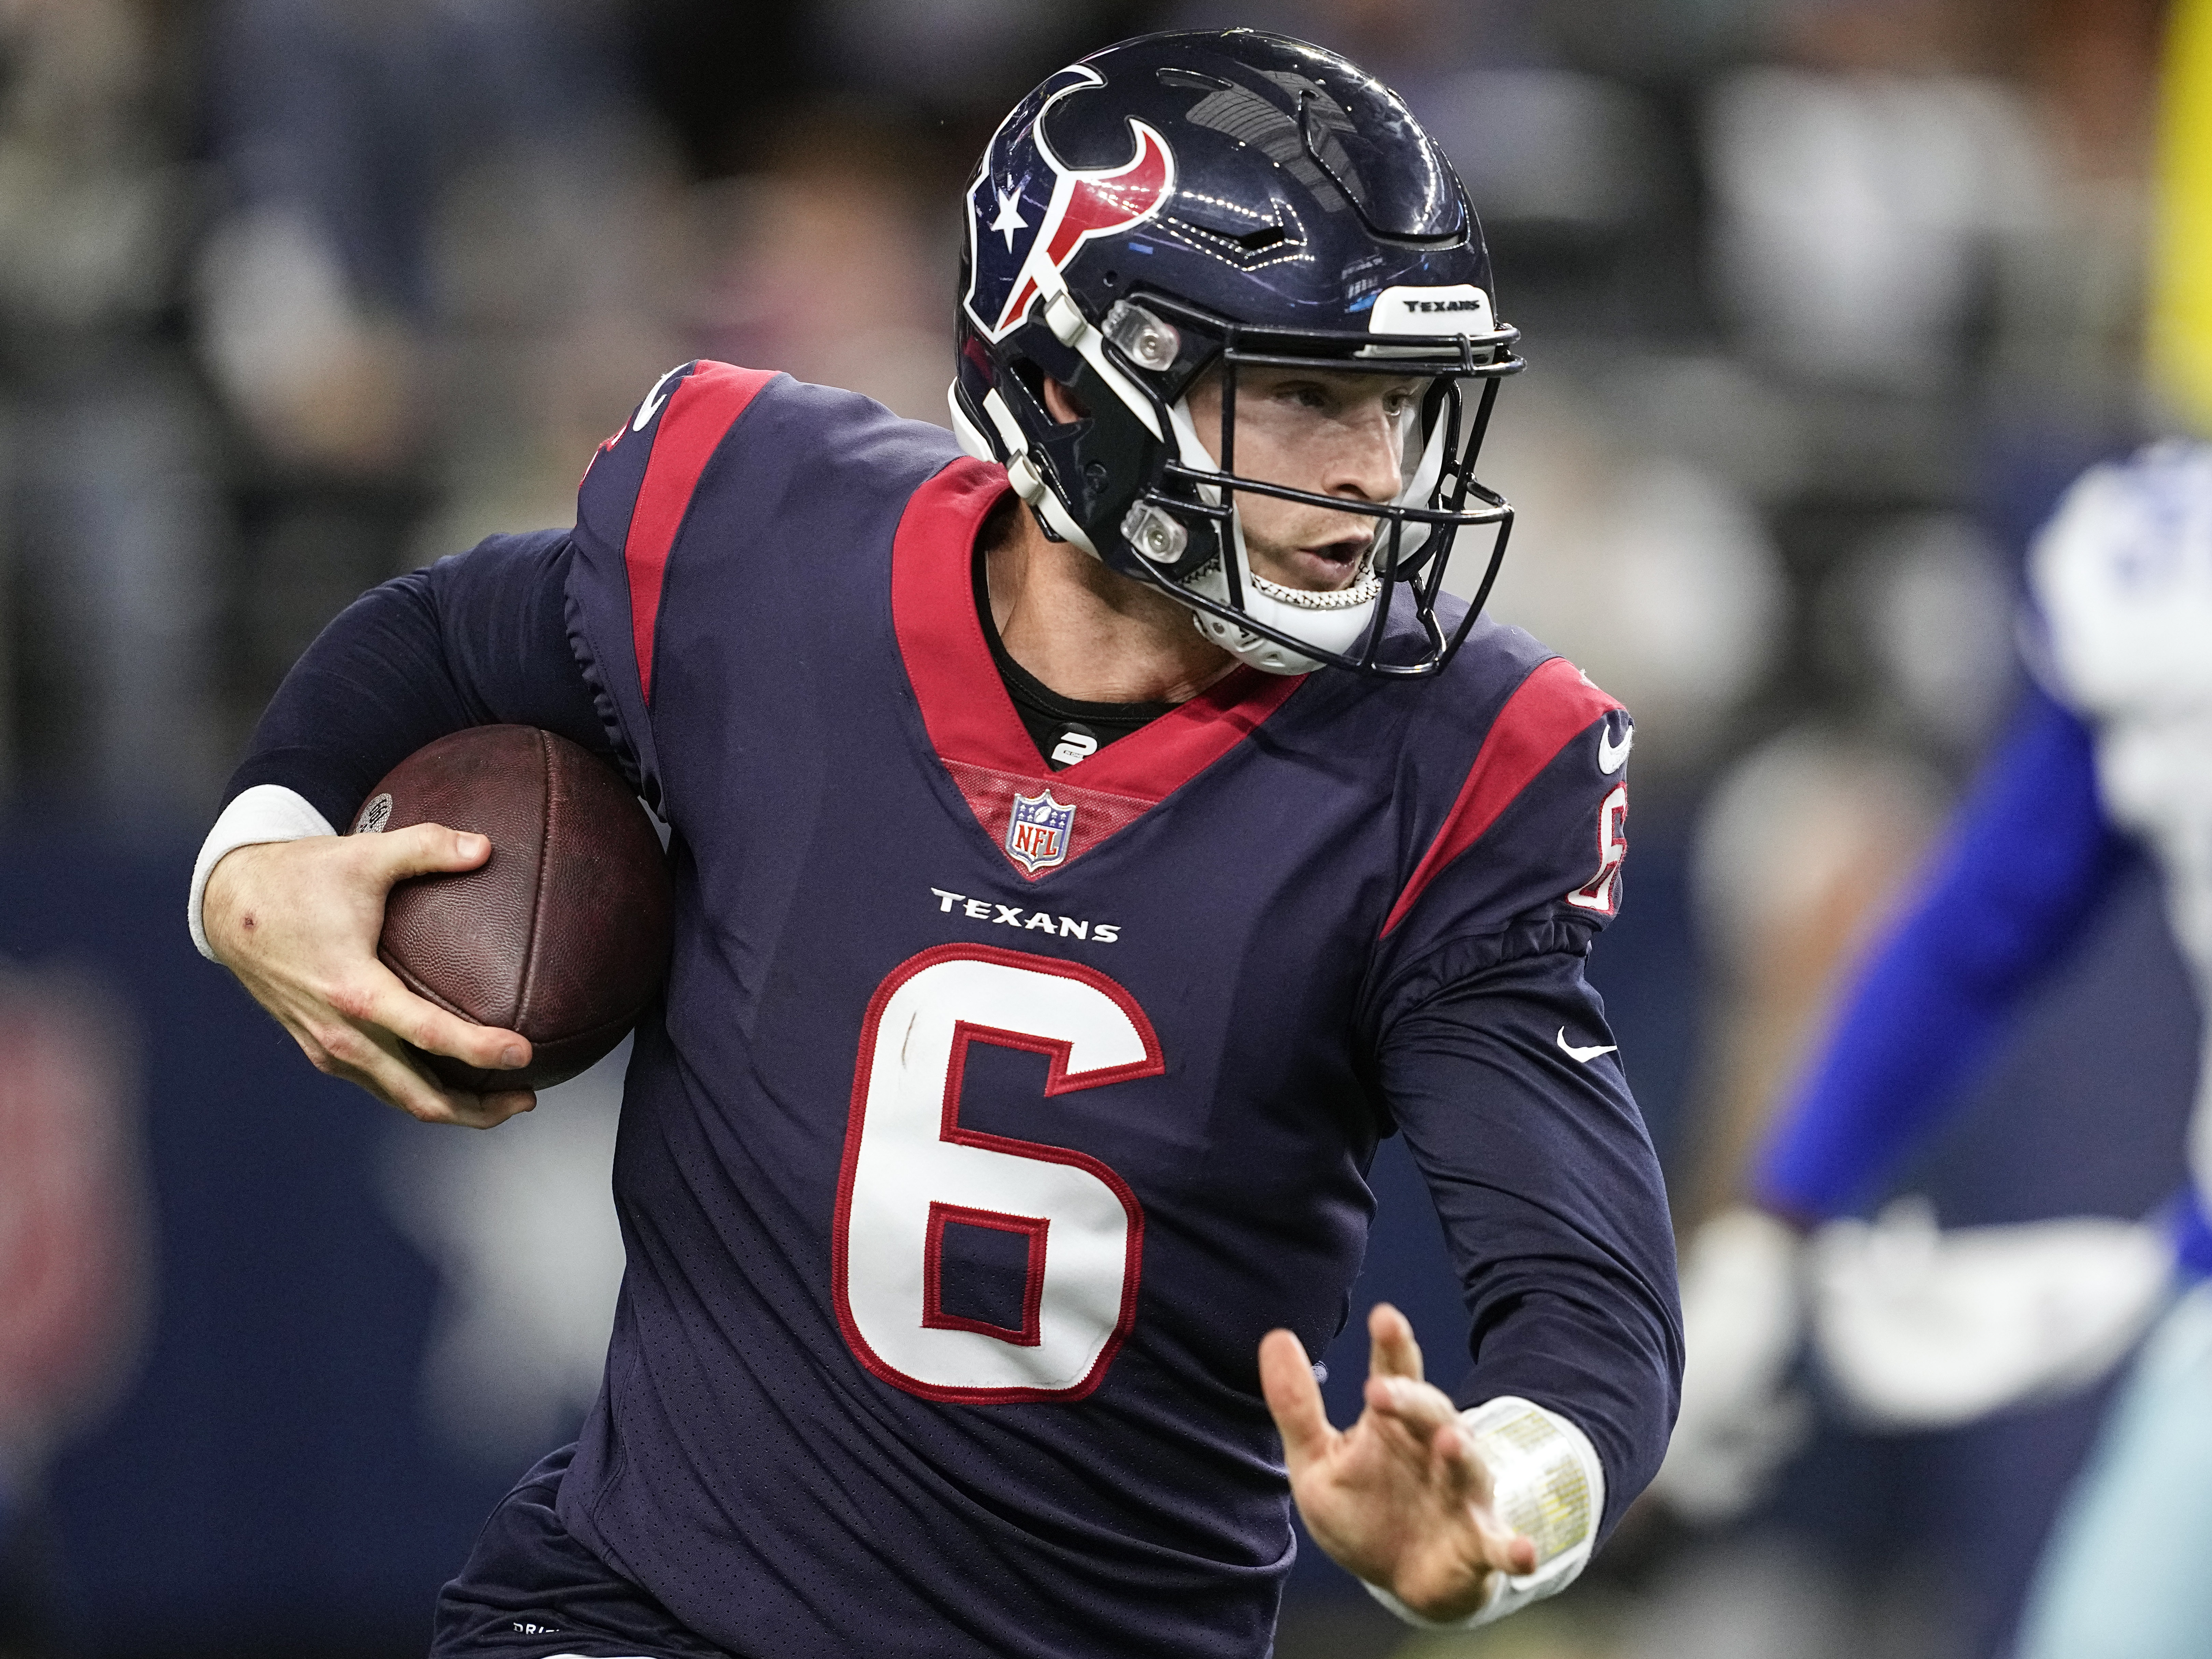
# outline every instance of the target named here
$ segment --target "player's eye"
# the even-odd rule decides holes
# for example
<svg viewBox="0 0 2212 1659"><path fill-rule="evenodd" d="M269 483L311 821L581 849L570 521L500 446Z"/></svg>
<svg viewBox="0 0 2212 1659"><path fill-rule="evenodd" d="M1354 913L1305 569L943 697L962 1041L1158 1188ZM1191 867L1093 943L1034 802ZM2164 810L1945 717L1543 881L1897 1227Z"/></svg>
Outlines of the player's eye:
<svg viewBox="0 0 2212 1659"><path fill-rule="evenodd" d="M1394 420L1402 420L1416 412L1428 389L1428 382L1410 382L1392 389L1384 394L1385 412Z"/></svg>

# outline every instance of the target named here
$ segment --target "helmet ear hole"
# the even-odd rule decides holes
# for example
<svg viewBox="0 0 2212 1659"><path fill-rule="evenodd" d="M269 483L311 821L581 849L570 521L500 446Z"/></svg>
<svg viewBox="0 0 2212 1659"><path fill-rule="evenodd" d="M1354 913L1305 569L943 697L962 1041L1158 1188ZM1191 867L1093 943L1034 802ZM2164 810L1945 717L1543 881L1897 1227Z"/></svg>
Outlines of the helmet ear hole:
<svg viewBox="0 0 2212 1659"><path fill-rule="evenodd" d="M1059 423L1065 425L1090 418L1091 411L1086 403L1073 388L1049 376L1041 376L1041 401L1047 411Z"/></svg>

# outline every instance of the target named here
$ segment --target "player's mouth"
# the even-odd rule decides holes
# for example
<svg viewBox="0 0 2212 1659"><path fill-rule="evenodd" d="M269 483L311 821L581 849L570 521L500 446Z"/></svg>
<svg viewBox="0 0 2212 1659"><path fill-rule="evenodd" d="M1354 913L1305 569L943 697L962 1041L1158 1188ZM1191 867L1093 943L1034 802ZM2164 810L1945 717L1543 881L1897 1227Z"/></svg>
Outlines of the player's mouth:
<svg viewBox="0 0 2212 1659"><path fill-rule="evenodd" d="M1346 587L1358 579L1364 556L1372 544L1369 535L1346 536L1294 548L1281 558L1290 585L1322 592Z"/></svg>

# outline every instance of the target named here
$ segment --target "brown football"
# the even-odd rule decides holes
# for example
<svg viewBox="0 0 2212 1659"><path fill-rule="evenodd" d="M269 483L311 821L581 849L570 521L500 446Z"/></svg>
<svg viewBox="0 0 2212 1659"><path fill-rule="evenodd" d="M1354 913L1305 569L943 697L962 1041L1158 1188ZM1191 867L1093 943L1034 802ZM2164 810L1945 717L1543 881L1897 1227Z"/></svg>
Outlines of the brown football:
<svg viewBox="0 0 2212 1659"><path fill-rule="evenodd" d="M672 892L662 848L647 812L617 772L573 741L535 727L507 725L476 727L439 739L410 755L379 783L355 817L352 833L384 832L428 822L487 836L491 856L475 870L416 878L396 884L387 899L379 956L411 990L465 1019L519 1031L534 1045L532 1064L519 1071L481 1071L453 1059L415 1051L448 1085L471 1091L548 1086L578 1074L612 1049L653 999L666 968L672 941Z"/></svg>

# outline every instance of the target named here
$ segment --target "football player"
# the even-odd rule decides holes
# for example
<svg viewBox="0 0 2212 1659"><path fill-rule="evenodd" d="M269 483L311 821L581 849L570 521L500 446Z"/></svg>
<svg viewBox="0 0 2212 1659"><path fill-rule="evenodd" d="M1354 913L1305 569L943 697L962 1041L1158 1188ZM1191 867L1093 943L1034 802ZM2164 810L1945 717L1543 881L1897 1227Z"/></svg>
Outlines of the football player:
<svg viewBox="0 0 2212 1659"><path fill-rule="evenodd" d="M888 1641L913 1656L1264 1655L1292 1550L1291 1496L1320 1544L1413 1622L1479 1623L1567 1583L1659 1463L1680 1370L1669 1225L1657 1170L1583 958L1620 899L1631 726L1575 667L1441 591L1462 532L1502 544L1510 510L1472 471L1500 377L1519 368L1464 191L1398 99L1338 56L1243 30L1131 40L1054 74L1006 117L967 190L952 437L846 393L710 362L671 370L592 460L572 530L501 538L371 592L331 624L271 703L194 874L193 927L321 1066L428 1121L489 1126L532 1104L522 1093L453 1094L406 1062L402 1045L513 1065L527 1046L410 997L374 956L389 884L483 861L483 841L436 828L332 838L381 772L429 738L477 722L523 721L568 734L618 763L671 827L678 937L664 998L638 1029L614 1174L629 1261L602 1393L577 1443L540 1462L501 1505L439 1606L435 1654L846 1656ZM1345 1322L1373 1200L1362 1176L1387 1133L1403 1133L1427 1176L1464 1280L1474 1366L1451 1396L1430 1382L1405 1319L1377 1307L1363 1414L1345 1431L1328 1424L1309 1359Z"/></svg>
<svg viewBox="0 0 2212 1659"><path fill-rule="evenodd" d="M1938 1426L2088 1383L2107 1369L2166 1301L2054 1535L2027 1608L2021 1653L2154 1659L2202 1653L2212 1621L2212 1585L2201 1569L2212 1544L2212 1066L2201 1066L2189 1147L2196 1184L2172 1208L2162 1238L2129 1224L2082 1220L1940 1235L1921 1224L1825 1227L1808 1272L1798 1231L1861 1205L1948 1109L2040 976L2095 918L2135 840L2158 861L2173 933L2203 993L2212 982L2212 447L2167 442L2085 475L2039 536L2031 556L2039 689L1957 819L1917 897L1868 963L1809 1078L1770 1135L1756 1177L1760 1207L1726 1214L1699 1231L1684 1283L1696 1347L1680 1436L1659 1489L1694 1516L1739 1508L1788 1443L1794 1413L1782 1389L1801 1316L1800 1284L1812 1283L1811 1334L1845 1401L1869 1419L1902 1427ZM2113 1560L2127 1562L2128 1595L2112 1595Z"/></svg>

